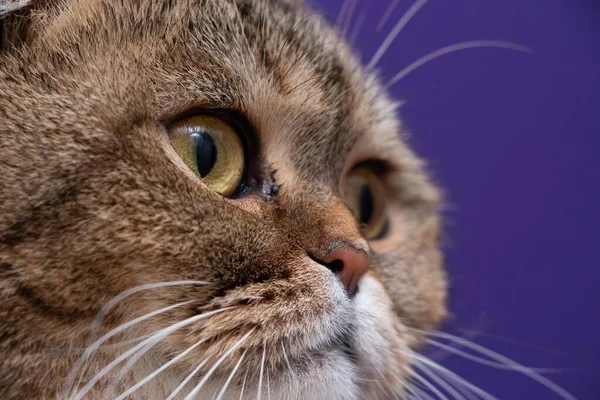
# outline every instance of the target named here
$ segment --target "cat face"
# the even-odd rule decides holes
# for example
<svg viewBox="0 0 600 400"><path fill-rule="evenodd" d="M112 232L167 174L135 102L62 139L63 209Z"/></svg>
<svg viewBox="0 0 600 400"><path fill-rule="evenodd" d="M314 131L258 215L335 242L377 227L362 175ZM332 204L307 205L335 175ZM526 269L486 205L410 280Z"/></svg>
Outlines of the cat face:
<svg viewBox="0 0 600 400"><path fill-rule="evenodd" d="M438 194L423 171L422 164L405 144L394 106L381 88L374 73L364 69L339 36L321 17L294 1L178 1L160 2L74 0L58 3L40 2L5 18L0 54L1 177L0 206L1 305L0 344L6 363L1 364L0 386L9 398L52 396L66 392L73 398L96 398L127 393L144 398L186 397L211 398L223 390L224 398L256 397L330 399L386 398L404 393L403 379L411 374L407 354L422 339L410 328L429 329L444 317L446 287L438 244ZM115 328L92 354L81 349ZM90 337L90 329L103 306L103 321Z"/></svg>

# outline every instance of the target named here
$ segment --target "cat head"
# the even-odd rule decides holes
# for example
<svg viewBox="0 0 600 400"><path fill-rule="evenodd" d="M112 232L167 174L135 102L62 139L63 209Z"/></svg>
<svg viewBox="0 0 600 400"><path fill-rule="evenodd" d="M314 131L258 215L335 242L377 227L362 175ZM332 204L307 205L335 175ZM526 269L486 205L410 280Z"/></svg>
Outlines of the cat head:
<svg viewBox="0 0 600 400"><path fill-rule="evenodd" d="M237 399L242 388L252 398L268 389L273 398L382 398L403 392L403 378L410 375L410 353L422 338L416 331L436 326L445 314L446 283L438 243L439 195L424 170L423 164L407 146L395 103L389 99L373 71L366 70L334 28L300 2L288 0L211 0L197 1L70 0L37 2L4 16L0 44L0 127L1 147L0 238L2 311L6 322L0 329L4 359L0 384L12 396L67 393L74 398L100 398L110 389L122 394L163 365L170 366L134 391L132 395L167 397L189 376L179 395L214 396L231 376L225 394ZM110 329L118 329L90 355L81 350ZM107 365L136 346L121 364L106 371ZM119 376L120 369L138 353L139 360ZM89 334L101 309L102 325ZM114 342L130 343L127 347L109 346Z"/></svg>

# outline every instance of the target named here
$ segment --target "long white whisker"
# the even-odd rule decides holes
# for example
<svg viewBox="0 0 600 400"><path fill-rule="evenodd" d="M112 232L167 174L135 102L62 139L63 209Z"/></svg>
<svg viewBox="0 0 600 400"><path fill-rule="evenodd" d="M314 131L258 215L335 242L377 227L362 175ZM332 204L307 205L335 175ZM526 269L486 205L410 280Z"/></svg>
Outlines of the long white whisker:
<svg viewBox="0 0 600 400"><path fill-rule="evenodd" d="M455 354L464 358L483 365L498 369L512 371L521 371L524 369L516 365L509 365L502 363L491 361L468 353L456 348L434 340L429 338L428 337L427 342L433 346L437 347L451 353ZM527 369L541 373L547 373L560 372L559 369L546 368L524 367Z"/></svg>
<svg viewBox="0 0 600 400"><path fill-rule="evenodd" d="M176 281L164 282L142 285L129 289L116 296L105 304L99 312L96 318L95 324L96 326L100 325L104 317L108 312L111 309L118 303L130 296L134 294L145 290L161 288L166 287L188 285L209 285L210 283L205 281L185 280L180 281Z"/></svg>
<svg viewBox="0 0 600 400"><path fill-rule="evenodd" d="M123 400L128 396L147 383L163 371L184 357L192 351L197 347L206 341L206 339L204 339L191 346L174 358L160 367L140 381L133 386L115 399L116 400Z"/></svg>
<svg viewBox="0 0 600 400"><path fill-rule="evenodd" d="M104 305L98 313L95 320L92 324L89 342L93 343L97 335L97 331L100 326L105 315L117 304L126 298L136 293L147 290L173 286L190 285L207 285L211 283L205 281L185 280L177 281L162 282L137 286L129 289L121 293L110 300ZM69 396L73 388L74 381L82 365L87 360L82 356L74 365L66 381L64 393ZM84 370L81 374L82 376L85 372Z"/></svg>
<svg viewBox="0 0 600 400"><path fill-rule="evenodd" d="M350 4L350 0L344 0L336 21L335 26L339 29L345 19L347 11L347 9Z"/></svg>
<svg viewBox="0 0 600 400"><path fill-rule="evenodd" d="M401 384L404 388L406 392L408 400L409 399L413 398L411 396L417 397L416 396L416 394L411 384L407 382L406 383L403 379L395 378L399 379Z"/></svg>
<svg viewBox="0 0 600 400"><path fill-rule="evenodd" d="M443 389L455 399L460 400L468 400L454 388L440 377L436 375L433 371L428 368L423 364L417 361L414 366L420 369Z"/></svg>
<svg viewBox="0 0 600 400"><path fill-rule="evenodd" d="M400 0L393 0L382 16L377 26L376 31L379 32L383 27L397 6Z"/></svg>
<svg viewBox="0 0 600 400"><path fill-rule="evenodd" d="M366 14L363 10L359 15L353 28L349 39L349 43L353 46L354 46L358 37L366 16Z"/></svg>
<svg viewBox="0 0 600 400"><path fill-rule="evenodd" d="M108 350L121 348L133 344L138 343L151 335L143 335L141 336L109 344L101 345L98 348L98 350L106 351ZM85 347L57 347L55 348L48 348L46 353L49 352L61 354L74 354L79 356L89 348Z"/></svg>
<svg viewBox="0 0 600 400"><path fill-rule="evenodd" d="M423 377L419 375L416 371L413 371L413 377L417 379L420 382L427 388L436 395L437 395L439 400L450 400L432 384Z"/></svg>
<svg viewBox="0 0 600 400"><path fill-rule="evenodd" d="M198 321L219 313L235 308L236 307L227 307L222 309L217 310L194 316L179 322L161 330L147 339L132 348L114 360L106 366L97 374L79 391L75 394L72 400L79 400L98 382L117 365L146 346L151 343L154 345L168 335L177 330Z"/></svg>
<svg viewBox="0 0 600 400"><path fill-rule="evenodd" d="M392 86L410 73L422 66L442 56L452 53L469 49L480 48L500 48L513 50L528 53L532 52L532 50L521 45L509 42L488 40L476 40L474 41L470 41L462 42L447 46L434 51L420 58L403 69L394 76L384 87L388 88Z"/></svg>
<svg viewBox="0 0 600 400"><path fill-rule="evenodd" d="M427 0L417 0L406 12L394 26L390 32L386 37L368 64L366 68L367 71L372 70L377 64L383 56L389 47L403 29L417 13L427 2Z"/></svg>
<svg viewBox="0 0 600 400"><path fill-rule="evenodd" d="M270 393L270 376L269 371L266 371L267 385L267 399L270 400L271 400Z"/></svg>
<svg viewBox="0 0 600 400"><path fill-rule="evenodd" d="M141 358L150 350L155 346L157 342L152 341L137 352L131 358L127 360L126 364L121 368L117 374L116 378L113 379L113 384L110 389L114 392L116 385L123 380L126 375Z"/></svg>
<svg viewBox="0 0 600 400"><path fill-rule="evenodd" d="M253 332L256 328L252 328L249 332L240 339L226 352L222 355L206 374L194 389L186 396L185 400L190 400L194 398L199 392L202 388L206 381L211 377L214 372L222 362L246 340Z"/></svg>
<svg viewBox="0 0 600 400"><path fill-rule="evenodd" d="M292 376L294 383L294 387L296 388L298 387L297 378L295 373L292 368L287 355L284 344L285 343L281 342L282 349L284 357L287 367L289 371Z"/></svg>
<svg viewBox="0 0 600 400"><path fill-rule="evenodd" d="M412 383L409 381L394 375L395 378L399 380L401 384L406 390L410 394L417 400L421 399L428 400L436 400L433 397L419 388L414 381Z"/></svg>
<svg viewBox="0 0 600 400"><path fill-rule="evenodd" d="M261 364L259 379L259 383L257 393L257 400L261 400L262 390L262 386L263 378L264 368L266 353L266 343L264 343L263 346L263 352Z"/></svg>
<svg viewBox="0 0 600 400"><path fill-rule="evenodd" d="M383 392L387 391L386 390L382 384L380 380L375 380L375 382L379 388Z"/></svg>
<svg viewBox="0 0 600 400"><path fill-rule="evenodd" d="M241 391L240 392L240 396L239 400L242 400L244 392L246 381L248 373L248 371L246 371L242 385Z"/></svg>
<svg viewBox="0 0 600 400"><path fill-rule="evenodd" d="M467 381L463 378L455 373L440 365L430 360L423 356L413 352L411 352L406 355L418 360L422 363L431 367L434 369L444 373L449 377L455 380L455 382L459 383L481 397L488 400L496 400L498 399L480 388Z"/></svg>
<svg viewBox="0 0 600 400"><path fill-rule="evenodd" d="M576 398L564 389L553 382L527 367L505 356L479 345L449 334L440 332L428 332L422 331L412 328L409 329L420 332L424 334L442 338L452 340L489 357L490 358L509 365L514 365L517 371L522 373L552 391L556 394L565 399L572 400L576 400Z"/></svg>
<svg viewBox="0 0 600 400"><path fill-rule="evenodd" d="M407 390L408 390L410 386L411 390L412 390L414 395L417 400L421 399L430 400L436 400L430 395L415 385L412 385L407 382Z"/></svg>
<svg viewBox="0 0 600 400"><path fill-rule="evenodd" d="M208 357L207 359L203 360L181 383L169 396L166 400L171 400L175 398L175 397L185 386L200 370L208 361Z"/></svg>
<svg viewBox="0 0 600 400"><path fill-rule="evenodd" d="M135 325L145 320L160 314L194 302L194 300L188 301L171 305L149 313L134 319L110 331L101 337L88 347L83 354L80 359L87 361L91 355L96 351L101 344L105 342L112 337L122 332L130 327ZM83 371L85 373L85 366Z"/></svg>
<svg viewBox="0 0 600 400"><path fill-rule="evenodd" d="M342 37L346 37L348 33L349 28L351 24L356 7L358 3L358 0L350 0L351 2L350 7L342 27L341 29L341 33Z"/></svg>
<svg viewBox="0 0 600 400"><path fill-rule="evenodd" d="M241 356L224 385L219 394L216 400L221 400L225 392L242 362L247 352L247 348Z"/></svg>
<svg viewBox="0 0 600 400"><path fill-rule="evenodd" d="M427 355L428 358L433 361L440 362L451 355L447 352L443 350L439 349L438 351L432 354ZM468 340L474 340L477 336L481 334L482 332L475 330L470 330L465 332L460 336ZM473 327L477 325L483 325L481 316L474 322Z"/></svg>
<svg viewBox="0 0 600 400"><path fill-rule="evenodd" d="M217 390L215 390L211 398L211 400L216 400L216 398L219 393ZM216 383L215 388L217 388L223 384L223 379L219 379L219 384L217 384Z"/></svg>

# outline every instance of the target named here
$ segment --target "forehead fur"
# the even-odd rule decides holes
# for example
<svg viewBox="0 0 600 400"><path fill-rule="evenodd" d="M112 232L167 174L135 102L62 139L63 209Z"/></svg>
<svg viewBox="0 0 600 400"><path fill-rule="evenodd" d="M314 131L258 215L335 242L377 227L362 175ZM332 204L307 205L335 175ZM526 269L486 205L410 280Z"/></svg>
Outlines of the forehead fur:
<svg viewBox="0 0 600 400"><path fill-rule="evenodd" d="M41 9L34 3L28 16L33 20L28 29L17 29L22 36L17 42L9 31L18 19L6 21L4 71L15 79L31 85L32 89L81 96L115 126L149 117L164 121L192 107L237 109L246 114L265 143L265 154L288 154L287 160L265 160L291 164L300 179L334 181L340 173L345 156L360 137L376 131L376 141L385 149L390 142L397 142L398 129L393 106L381 92L374 77L364 77L362 67L339 37L320 17L295 1L278 1L216 0L153 2L72 0L52 2L53 6ZM325 165L329 168L314 169L314 165Z"/></svg>

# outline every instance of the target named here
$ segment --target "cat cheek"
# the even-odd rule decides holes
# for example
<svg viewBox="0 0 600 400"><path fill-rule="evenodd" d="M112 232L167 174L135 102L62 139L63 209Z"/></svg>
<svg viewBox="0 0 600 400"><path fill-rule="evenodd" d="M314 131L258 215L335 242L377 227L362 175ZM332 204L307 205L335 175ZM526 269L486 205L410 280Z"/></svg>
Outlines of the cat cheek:
<svg viewBox="0 0 600 400"><path fill-rule="evenodd" d="M234 199L236 200L228 199L224 199L229 203L234 206L248 213L261 219L264 219L268 217L269 213L266 212L264 206L264 201L257 197L246 196L242 199Z"/></svg>

